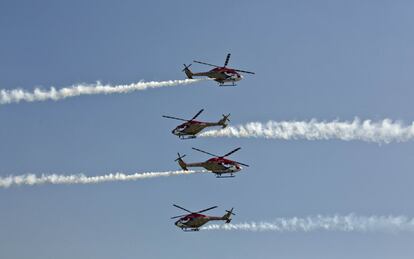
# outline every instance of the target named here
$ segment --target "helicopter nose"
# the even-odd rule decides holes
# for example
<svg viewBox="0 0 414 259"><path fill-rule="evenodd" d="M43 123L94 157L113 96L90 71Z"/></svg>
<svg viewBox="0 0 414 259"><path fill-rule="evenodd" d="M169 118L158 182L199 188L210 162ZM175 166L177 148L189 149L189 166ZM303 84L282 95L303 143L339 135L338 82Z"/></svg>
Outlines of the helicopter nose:
<svg viewBox="0 0 414 259"><path fill-rule="evenodd" d="M183 226L183 225L180 220L179 220L175 222L175 224L177 227L182 228Z"/></svg>

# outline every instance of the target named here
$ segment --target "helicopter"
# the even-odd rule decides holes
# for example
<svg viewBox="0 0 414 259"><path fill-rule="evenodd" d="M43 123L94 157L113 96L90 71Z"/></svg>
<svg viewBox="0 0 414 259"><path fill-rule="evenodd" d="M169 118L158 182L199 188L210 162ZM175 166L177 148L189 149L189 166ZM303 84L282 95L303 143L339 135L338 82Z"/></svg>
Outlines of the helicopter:
<svg viewBox="0 0 414 259"><path fill-rule="evenodd" d="M194 120L205 110L201 109L192 119L188 120L170 116L163 115L162 117L170 119L185 121L186 122L182 124L177 126L176 128L172 130L172 134L176 135L177 136L181 139L187 139L196 138L196 135L207 127L220 126L224 129L228 126L229 118L230 114L225 115L223 114L223 118L221 119L217 122L203 122Z"/></svg>
<svg viewBox="0 0 414 259"><path fill-rule="evenodd" d="M179 166L184 170L187 171L189 167L202 167L211 172L215 174L217 178L227 178L234 177L234 173L235 173L243 169L241 165L249 167L249 165L239 162L227 159L225 158L228 156L241 149L240 147L233 150L223 156L219 156L193 147L192 149L209 155L214 157L204 162L186 163L183 159L186 155L181 156L179 153L177 153L178 157L175 161L178 161ZM222 176L222 174L231 174L229 175Z"/></svg>
<svg viewBox="0 0 414 259"><path fill-rule="evenodd" d="M214 67L214 68L206 72L193 73L189 68L192 64L188 65L184 64L184 68L183 70L189 79L193 79L194 76L206 76L214 80L219 83L219 86L236 86L235 82L239 81L243 79L243 77L240 73L256 74L253 72L243 70L235 69L227 67L231 55L230 52L227 56L223 66L219 66L199 61L193 60L193 62ZM226 85L224 83L232 83Z"/></svg>
<svg viewBox="0 0 414 259"><path fill-rule="evenodd" d="M182 215L173 217L170 219L180 218L175 223L176 226L187 232L190 231L199 231L199 228L208 222L211 221L223 220L226 223L230 223L232 219L231 218L232 215L236 215L233 212L233 208L230 210L226 210L226 214L222 216L209 216L201 214L200 213L213 209L218 208L215 206L195 212L190 211L180 206L173 204L173 206L185 211L189 213L189 214Z"/></svg>

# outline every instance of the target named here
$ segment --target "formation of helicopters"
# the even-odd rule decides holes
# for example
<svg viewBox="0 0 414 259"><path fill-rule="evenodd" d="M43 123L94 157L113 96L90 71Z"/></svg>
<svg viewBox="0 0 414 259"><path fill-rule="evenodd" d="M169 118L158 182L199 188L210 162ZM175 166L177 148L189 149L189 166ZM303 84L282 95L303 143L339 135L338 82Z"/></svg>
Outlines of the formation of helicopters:
<svg viewBox="0 0 414 259"><path fill-rule="evenodd" d="M178 163L182 170L186 171L191 167L201 167L216 175L217 178L231 178L236 176L234 174L242 170L242 166L249 167L249 165L233 160L226 158L242 148L239 147L221 156L213 154L194 147L192 149L213 157L203 162L197 162L187 163L182 159L187 155L181 155L177 152L178 158L174 160ZM252 72L227 67L231 54L228 53L223 66L219 66L194 60L193 62L214 67L214 68L206 72L200 72L194 73L188 68L192 65L185 65L183 70L189 79L200 76L205 76L211 78L221 86L236 86L235 82L242 80L243 76L239 73L256 74ZM217 208L216 206L194 212L177 205L173 203L173 206L187 212L188 214L181 215L170 218L173 219L180 218L173 224L185 231L199 231L203 225L210 221L223 221L226 223L231 223L231 216L234 215L233 208L229 210L222 216L208 216L201 213ZM164 115L161 117L182 121L184 122L172 130L172 134L176 135L181 139L194 139L200 132L209 127L217 127L226 128L230 122L229 118L230 114L223 114L221 119L216 122L207 122L197 121L196 118L205 110L203 108L189 120L171 116Z"/></svg>

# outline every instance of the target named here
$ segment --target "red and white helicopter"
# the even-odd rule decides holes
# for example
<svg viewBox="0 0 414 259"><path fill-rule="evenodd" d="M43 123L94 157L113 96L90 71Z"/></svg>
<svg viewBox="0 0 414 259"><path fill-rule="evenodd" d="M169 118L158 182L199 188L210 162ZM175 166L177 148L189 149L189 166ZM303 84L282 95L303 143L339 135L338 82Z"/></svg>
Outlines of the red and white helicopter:
<svg viewBox="0 0 414 259"><path fill-rule="evenodd" d="M204 162L186 163L183 159L186 155L181 156L178 152L178 158L174 161L178 161L179 165L183 170L187 171L189 167L202 167L211 172L215 174L217 178L225 178L234 177L234 173L238 172L243 169L241 165L248 167L249 165L239 162L231 160L224 158L241 149L240 147L239 147L226 154L222 156L218 156L202 150L195 148L191 148L200 152L213 156L214 157ZM222 176L222 174L231 174L227 176Z"/></svg>
<svg viewBox="0 0 414 259"><path fill-rule="evenodd" d="M185 121L185 123L181 124L175 128L171 133L175 135L182 139L187 139L196 138L196 135L207 127L220 126L225 129L228 125L229 119L230 114L226 115L222 114L223 118L221 119L217 122L206 122L196 121L195 119L202 113L204 109L201 109L192 119L188 120L164 115L161 117L178 120Z"/></svg>
<svg viewBox="0 0 414 259"><path fill-rule="evenodd" d="M193 62L214 67L216 67L210 70L211 71L194 73L188 68L192 65L188 65L184 64L184 68L183 70L189 79L193 79L194 76L206 76L215 80L221 86L236 86L235 82L243 79L243 77L240 73L256 74L253 72L230 68L227 67L231 54L229 53L226 58L224 66L219 66L207 63L194 60ZM233 84L226 85L224 83L231 83Z"/></svg>
<svg viewBox="0 0 414 259"><path fill-rule="evenodd" d="M215 206L195 212L190 211L186 209L175 204L172 205L176 207L189 213L189 214L182 215L173 217L170 219L181 218L175 222L175 225L180 228L184 231L199 231L199 228L205 224L210 221L214 221L221 220L225 221L225 223L230 223L232 219L231 220L231 215L235 215L233 212L233 208L230 210L226 210L226 214L220 217L221 216L209 216L201 214L200 213L216 208L218 207L216 206Z"/></svg>

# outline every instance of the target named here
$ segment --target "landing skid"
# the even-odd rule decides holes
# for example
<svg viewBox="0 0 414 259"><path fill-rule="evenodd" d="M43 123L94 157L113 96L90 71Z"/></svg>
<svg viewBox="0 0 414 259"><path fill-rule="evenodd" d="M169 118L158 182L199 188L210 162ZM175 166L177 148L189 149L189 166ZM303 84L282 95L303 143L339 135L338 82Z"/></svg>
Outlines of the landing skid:
<svg viewBox="0 0 414 259"><path fill-rule="evenodd" d="M183 229L184 232L195 232L200 230L197 228L195 229Z"/></svg>
<svg viewBox="0 0 414 259"><path fill-rule="evenodd" d="M183 136L179 136L180 139L184 140L189 139L193 139L197 137L194 135L190 136L186 136L188 137Z"/></svg>
<svg viewBox="0 0 414 259"><path fill-rule="evenodd" d="M216 175L216 178L232 178L236 177L232 174L228 176L226 176Z"/></svg>
<svg viewBox="0 0 414 259"><path fill-rule="evenodd" d="M235 84L225 85L223 84L219 84L220 87L229 86L238 86Z"/></svg>

